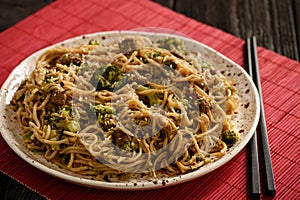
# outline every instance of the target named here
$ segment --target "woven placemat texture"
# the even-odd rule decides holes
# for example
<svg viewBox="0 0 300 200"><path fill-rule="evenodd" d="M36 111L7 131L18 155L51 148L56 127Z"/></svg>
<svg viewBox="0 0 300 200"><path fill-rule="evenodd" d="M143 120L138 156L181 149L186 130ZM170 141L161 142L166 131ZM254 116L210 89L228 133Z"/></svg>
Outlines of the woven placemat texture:
<svg viewBox="0 0 300 200"><path fill-rule="evenodd" d="M0 34L0 86L5 81L11 71L24 59L36 51L40 49L72 37L90 33L115 30L132 30L150 27L156 27L173 30L205 44L215 49L244 67L244 41L227 33L184 16L148 0L129 0L125 1L115 0L87 0L83 1L69 0L58 0L35 13L14 26L6 30ZM218 199L222 198L235 199L243 199L250 198L250 186L251 188L249 169L250 165L248 157L249 149L245 148L233 159L225 165L211 173L189 182L178 185L155 190L128 192L87 188L56 179L34 168L18 157L8 146L0 136L1 155L0 160L0 170L30 188L51 199L144 199ZM261 80L267 125L269 133L269 140L277 191L275 199L300 199L300 157L296 154L300 153L300 122L299 117L300 105L300 67L299 63L266 49L258 47ZM273 199L262 192L261 199Z"/></svg>

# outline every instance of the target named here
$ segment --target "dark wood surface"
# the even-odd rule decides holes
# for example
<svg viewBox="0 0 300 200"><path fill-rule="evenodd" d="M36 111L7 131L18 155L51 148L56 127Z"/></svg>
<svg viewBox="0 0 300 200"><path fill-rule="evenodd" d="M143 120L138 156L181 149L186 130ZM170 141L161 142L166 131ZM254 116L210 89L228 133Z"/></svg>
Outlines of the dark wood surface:
<svg viewBox="0 0 300 200"><path fill-rule="evenodd" d="M299 61L300 33L300 0L154 0L160 3L190 17L223 30L243 39L255 35L258 40L258 45L273 50L278 53Z"/></svg>
<svg viewBox="0 0 300 200"><path fill-rule="evenodd" d="M280 54L299 61L300 55L300 0L153 0L161 4L194 19L217 28L221 29L238 37L244 39L253 35L257 36L258 45L274 51ZM34 12L52 2L52 0L0 0L0 31L3 31ZM43 197L23 186L14 180L0 172L0 199L44 199Z"/></svg>

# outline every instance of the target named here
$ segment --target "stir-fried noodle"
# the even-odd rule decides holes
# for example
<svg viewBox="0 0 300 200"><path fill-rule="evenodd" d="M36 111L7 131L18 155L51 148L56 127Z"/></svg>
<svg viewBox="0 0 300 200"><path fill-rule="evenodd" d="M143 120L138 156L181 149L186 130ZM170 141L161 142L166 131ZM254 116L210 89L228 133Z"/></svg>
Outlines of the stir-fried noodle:
<svg viewBox="0 0 300 200"><path fill-rule="evenodd" d="M228 80L213 66L202 61L202 54L185 52L181 43L169 38L155 42L145 37L128 36L119 40L109 40L100 42L92 40L89 44L71 48L63 47L56 47L45 52L36 63L36 67L28 79L23 82L15 94L10 104L15 111L14 116L22 129L24 141L29 149L43 152L46 159L65 169L99 180L112 181L116 180L121 181L135 176L146 177L172 176L190 172L208 163L215 161L225 155L229 147L239 140L231 119L238 108L238 101L233 80Z"/></svg>

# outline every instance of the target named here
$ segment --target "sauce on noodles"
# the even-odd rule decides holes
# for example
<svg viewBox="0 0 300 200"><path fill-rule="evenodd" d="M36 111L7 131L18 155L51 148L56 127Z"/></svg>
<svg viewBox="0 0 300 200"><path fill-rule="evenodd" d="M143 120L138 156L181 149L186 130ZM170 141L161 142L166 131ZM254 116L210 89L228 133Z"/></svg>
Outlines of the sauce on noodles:
<svg viewBox="0 0 300 200"><path fill-rule="evenodd" d="M33 151L43 152L46 159L63 168L84 176L98 180L113 181L123 181L135 176L150 178L164 176L174 176L195 170L208 163L213 162L225 155L229 147L233 145L238 140L238 136L234 129L234 125L231 120L238 108L238 100L233 80L228 80L213 66L204 62L200 53L185 52L183 44L179 41L169 38L154 42L145 37L135 36L100 42L93 40L89 44L71 48L61 47L56 47L47 51L38 59L35 69L27 80L23 82L15 94L10 104L15 111L14 116L21 127L25 145Z"/></svg>

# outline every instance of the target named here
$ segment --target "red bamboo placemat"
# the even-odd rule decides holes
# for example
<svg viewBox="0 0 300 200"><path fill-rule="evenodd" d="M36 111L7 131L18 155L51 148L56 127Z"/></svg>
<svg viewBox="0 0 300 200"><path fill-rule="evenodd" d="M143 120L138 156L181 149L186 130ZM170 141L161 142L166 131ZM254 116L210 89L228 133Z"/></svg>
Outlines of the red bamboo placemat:
<svg viewBox="0 0 300 200"><path fill-rule="evenodd" d="M148 27L157 27L171 29L176 31L210 46L244 67L244 41L217 29L193 20L150 1L144 0L129 0L125 1L115 0L87 0L83 1L69 0L58 0L0 34L0 86L17 64L37 50L65 39L84 34L103 31L116 30L127 30ZM248 154L247 148L240 152L235 158L225 165L211 173L192 181L175 186L155 190L130 192L93 189L79 186L56 179L37 170L18 157L0 137L1 156L0 161L0 170L49 199L139 199L143 198L152 199L241 199L250 198L250 180ZM294 61L268 50L259 47L258 49L261 79L270 146L277 192L275 199L300 199L300 159L297 155L300 149L299 137L300 123L299 117L300 105L300 83L299 79L300 71L300 64ZM266 199L274 198L262 193L261 198Z"/></svg>

